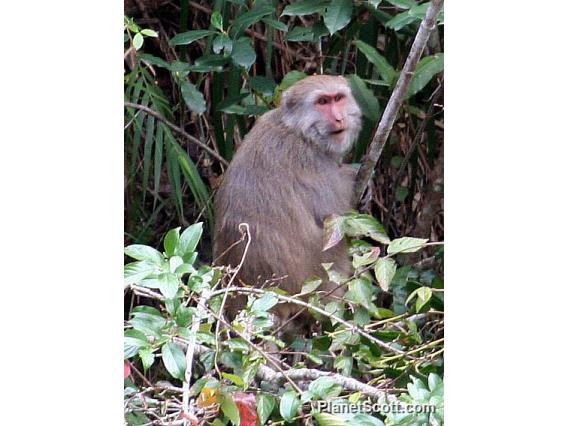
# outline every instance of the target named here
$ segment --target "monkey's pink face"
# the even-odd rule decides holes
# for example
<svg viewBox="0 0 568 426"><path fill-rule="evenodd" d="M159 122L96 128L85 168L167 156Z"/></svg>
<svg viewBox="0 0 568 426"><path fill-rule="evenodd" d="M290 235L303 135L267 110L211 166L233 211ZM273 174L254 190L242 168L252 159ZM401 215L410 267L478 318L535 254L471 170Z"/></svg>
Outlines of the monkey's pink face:
<svg viewBox="0 0 568 426"><path fill-rule="evenodd" d="M347 100L346 96L340 92L336 92L334 93L323 93L318 96L315 103L316 110L320 113L328 127L329 135L338 142L342 141L347 130L348 121Z"/></svg>

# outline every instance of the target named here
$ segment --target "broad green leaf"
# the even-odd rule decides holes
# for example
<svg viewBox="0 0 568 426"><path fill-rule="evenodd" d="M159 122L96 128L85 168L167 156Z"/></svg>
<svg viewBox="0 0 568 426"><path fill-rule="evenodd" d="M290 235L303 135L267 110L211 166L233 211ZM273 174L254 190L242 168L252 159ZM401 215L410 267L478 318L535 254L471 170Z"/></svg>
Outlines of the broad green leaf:
<svg viewBox="0 0 568 426"><path fill-rule="evenodd" d="M226 373L222 373L223 378L224 378L232 382L239 387L244 388L245 384L243 380L240 376L234 374Z"/></svg>
<svg viewBox="0 0 568 426"><path fill-rule="evenodd" d="M185 229L180 236L179 240L174 252L177 255L182 257L189 253L194 252L201 237L203 230L203 223L199 222L192 225Z"/></svg>
<svg viewBox="0 0 568 426"><path fill-rule="evenodd" d="M200 72L221 71L224 65L228 64L229 60L228 58L222 55L211 54L211 55L202 56L195 60L193 65L189 66L189 71Z"/></svg>
<svg viewBox="0 0 568 426"><path fill-rule="evenodd" d="M417 2L414 0L387 0L387 2L399 8L404 9L408 9L417 5Z"/></svg>
<svg viewBox="0 0 568 426"><path fill-rule="evenodd" d="M278 91L284 91L290 87L295 83L298 81L302 80L303 78L307 77L307 74L303 72L295 70L288 72L283 78L281 82L278 87Z"/></svg>
<svg viewBox="0 0 568 426"><path fill-rule="evenodd" d="M172 256L169 260L169 268L170 272L174 273L177 271L178 267L184 264L182 257L178 256Z"/></svg>
<svg viewBox="0 0 568 426"><path fill-rule="evenodd" d="M222 52L223 50L225 54L230 54L232 50L233 45L233 41L227 36L223 34L217 36L214 40L212 45L214 53L218 54Z"/></svg>
<svg viewBox="0 0 568 426"><path fill-rule="evenodd" d="M412 96L424 88L434 76L442 71L444 67L444 56L443 52L438 54L423 58L417 63L416 69L410 82L406 98Z"/></svg>
<svg viewBox="0 0 568 426"><path fill-rule="evenodd" d="M231 57L234 63L238 65L247 69L256 61L256 54L250 43L250 39L247 37L243 37L234 42L233 49L231 53Z"/></svg>
<svg viewBox="0 0 568 426"><path fill-rule="evenodd" d="M193 30L186 32L180 33L175 36L170 40L169 44L172 46L183 45L187 45L195 41L205 37L216 33L216 31L208 30Z"/></svg>
<svg viewBox="0 0 568 426"><path fill-rule="evenodd" d="M376 278L381 288L385 292L389 290L389 286L396 272L397 267L396 263L393 259L389 258L380 258L375 265L374 270Z"/></svg>
<svg viewBox="0 0 568 426"><path fill-rule="evenodd" d="M409 11L404 12L400 13L395 16L391 19L385 23L385 26L394 30L397 31L420 19L417 16L411 15Z"/></svg>
<svg viewBox="0 0 568 426"><path fill-rule="evenodd" d="M125 254L137 260L144 260L152 263L159 266L163 264L164 260L163 256L160 252L153 248L145 245L134 244L127 246L124 250Z"/></svg>
<svg viewBox="0 0 568 426"><path fill-rule="evenodd" d="M191 66L186 62L175 60L169 63L168 64L168 68L170 72L176 76L180 77L180 78L185 76L189 73Z"/></svg>
<svg viewBox="0 0 568 426"><path fill-rule="evenodd" d="M276 401L274 397L268 394L262 393L256 393L256 401L258 418L261 425L264 425L269 418L276 404Z"/></svg>
<svg viewBox="0 0 568 426"><path fill-rule="evenodd" d="M146 371L153 365L155 358L155 356L153 352L149 349L140 349L139 353L138 354L142 362L143 367L145 372Z"/></svg>
<svg viewBox="0 0 568 426"><path fill-rule="evenodd" d="M371 216L366 214L362 214L355 212L344 215L344 221L343 225L345 233L350 236L355 237L366 236L371 238L374 240L384 244L389 244L390 240L382 225L378 220Z"/></svg>
<svg viewBox="0 0 568 426"><path fill-rule="evenodd" d="M223 394L223 400L220 405L220 407L224 415L232 422L234 426L240 426L240 417L239 410L236 404L231 395L227 394Z"/></svg>
<svg viewBox="0 0 568 426"><path fill-rule="evenodd" d="M340 371L340 373L344 375L344 376L351 377L353 365L353 357L349 356L345 356L341 355L343 356L338 356L334 361L334 368Z"/></svg>
<svg viewBox="0 0 568 426"><path fill-rule="evenodd" d="M277 86L275 82L271 79L263 76L255 76L250 78L250 85L253 90L265 96L272 96Z"/></svg>
<svg viewBox="0 0 568 426"><path fill-rule="evenodd" d="M280 414L284 420L290 422L298 414L298 410L301 404L299 399L295 391L289 390L282 395L280 402L279 408Z"/></svg>
<svg viewBox="0 0 568 426"><path fill-rule="evenodd" d="M127 264L124 268L124 284L127 285L137 283L156 272L156 265L150 262L146 261L139 261Z"/></svg>
<svg viewBox="0 0 568 426"><path fill-rule="evenodd" d="M314 276L312 276L307 279L304 283L301 290L300 294L306 294L314 292L322 283L324 281L318 277Z"/></svg>
<svg viewBox="0 0 568 426"><path fill-rule="evenodd" d="M254 313L259 313L267 311L278 303L278 298L272 293L268 292L263 295L258 299L254 301L251 307L251 311Z"/></svg>
<svg viewBox="0 0 568 426"><path fill-rule="evenodd" d="M391 85L393 85L398 77L398 73L385 57L380 54L375 48L360 40L355 41L355 45L376 68L380 76Z"/></svg>
<svg viewBox="0 0 568 426"><path fill-rule="evenodd" d="M181 346L174 342L169 342L162 346L161 353L163 362L168 372L176 379L183 380L184 378L186 367L186 361L184 352Z"/></svg>
<svg viewBox="0 0 568 426"><path fill-rule="evenodd" d="M140 32L142 35L150 37L158 37L158 33L155 31L151 29L142 29Z"/></svg>
<svg viewBox="0 0 568 426"><path fill-rule="evenodd" d="M191 324L193 317L194 312L194 308L192 308L181 305L177 309L175 313L175 320L176 324L180 327L187 327Z"/></svg>
<svg viewBox="0 0 568 426"><path fill-rule="evenodd" d="M321 13L330 2L330 0L300 0L294 2L291 4L286 6L282 12L282 16L286 15L295 16L300 16L307 15L315 13Z"/></svg>
<svg viewBox="0 0 568 426"><path fill-rule="evenodd" d="M206 111L206 105L205 100L203 95L195 86L195 85L184 79L180 81L181 91L182 96L186 104L190 110L198 114L201 114Z"/></svg>
<svg viewBox="0 0 568 426"><path fill-rule="evenodd" d="M313 415L316 422L318 426L347 426L350 424L346 420L339 416L325 412L317 412L313 414Z"/></svg>
<svg viewBox="0 0 568 426"><path fill-rule="evenodd" d="M159 275L157 279L160 291L165 298L169 299L174 298L176 294L179 287L179 279L175 274L171 273L164 273Z"/></svg>
<svg viewBox="0 0 568 426"><path fill-rule="evenodd" d="M166 255L170 257L174 255L175 249L178 243L179 239L180 231L181 227L177 227L177 228L169 230L166 235L164 239L164 247Z"/></svg>
<svg viewBox="0 0 568 426"><path fill-rule="evenodd" d="M374 292L373 287L369 279L363 276L360 276L350 281L348 285L349 289L348 294L349 299L363 306L367 309L373 313L377 310L377 308L372 301L374 297Z"/></svg>
<svg viewBox="0 0 568 426"><path fill-rule="evenodd" d="M408 187L404 186L398 186L395 191L395 197L397 201L402 202L404 201L409 194L409 190Z"/></svg>
<svg viewBox="0 0 568 426"><path fill-rule="evenodd" d="M353 8L353 2L350 0L331 0L331 3L326 8L323 14L324 22L331 35L345 27L350 21Z"/></svg>
<svg viewBox="0 0 568 426"><path fill-rule="evenodd" d="M365 252L361 255L356 253L353 254L353 267L357 269L363 266L369 265L375 262L378 258L380 254L380 247L372 247L369 251Z"/></svg>
<svg viewBox="0 0 568 426"><path fill-rule="evenodd" d="M419 312L421 308L429 302L432 296L432 292L431 288L427 287L419 287L411 293L408 297L406 301L407 305L414 297L417 297L416 306L416 311Z"/></svg>
<svg viewBox="0 0 568 426"><path fill-rule="evenodd" d="M297 26L290 30L286 36L286 41L302 42L300 41L314 42L318 41L320 38L329 34L328 30L322 21L318 21L313 25L306 27Z"/></svg>
<svg viewBox="0 0 568 426"><path fill-rule="evenodd" d="M259 5L239 16L232 23L230 32L232 36L236 38L240 36L246 29L264 17L271 14L275 12L275 8L271 5L267 4L259 4Z"/></svg>
<svg viewBox="0 0 568 426"><path fill-rule="evenodd" d="M342 416L347 419L349 426L386 426L383 422L377 418L365 413L359 413L355 414L346 414ZM404 423L405 425L408 423ZM410 426L410 424L407 425Z"/></svg>
<svg viewBox="0 0 568 426"><path fill-rule="evenodd" d="M124 332L124 359L130 358L136 355L142 347L143 348L149 346L149 343L145 335L138 330L130 329Z"/></svg>
<svg viewBox="0 0 568 426"><path fill-rule="evenodd" d="M361 109L363 115L375 123L378 119L380 114L380 108L378 99L359 76L354 74L346 76L346 77L350 84L354 96Z"/></svg>
<svg viewBox="0 0 568 426"><path fill-rule="evenodd" d="M136 33L133 38L133 47L137 50L139 50L142 46L144 41L143 37L140 33Z"/></svg>
<svg viewBox="0 0 568 426"><path fill-rule="evenodd" d="M338 396L342 390L342 386L338 384L330 377L323 376L325 377L320 377L314 381L310 383L308 389L313 395L317 399L325 400L326 399Z"/></svg>
<svg viewBox="0 0 568 426"><path fill-rule="evenodd" d="M163 59L150 54L144 53L139 56L140 59L150 64L151 65L159 66L164 68L168 68L169 66L167 61L163 60Z"/></svg>
<svg viewBox="0 0 568 426"><path fill-rule="evenodd" d="M222 32L223 30L223 18L220 12L216 10L212 12L211 19L211 25L215 28Z"/></svg>
<svg viewBox="0 0 568 426"><path fill-rule="evenodd" d="M411 237L403 237L394 240L390 243L387 249L387 254L413 253L418 251L424 247L428 240L428 239L417 238Z"/></svg>
<svg viewBox="0 0 568 426"><path fill-rule="evenodd" d="M284 23L271 18L263 18L262 21L264 23L270 27L283 32L288 32L288 26Z"/></svg>

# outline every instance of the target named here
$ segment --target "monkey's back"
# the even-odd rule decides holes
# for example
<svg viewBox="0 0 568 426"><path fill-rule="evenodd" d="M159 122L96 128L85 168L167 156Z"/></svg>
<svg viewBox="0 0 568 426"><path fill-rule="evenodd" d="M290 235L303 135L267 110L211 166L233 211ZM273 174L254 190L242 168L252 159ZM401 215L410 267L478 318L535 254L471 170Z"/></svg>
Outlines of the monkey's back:
<svg viewBox="0 0 568 426"><path fill-rule="evenodd" d="M240 223L249 223L251 243L238 278L246 284L259 286L269 279L275 279L275 284L292 294L300 292L303 282L312 275L326 276L321 264L333 262L336 270L346 273L351 269L344 243L323 252L323 220L332 213L340 214L349 210L353 188L353 173L339 164L312 144L303 140L281 123L280 113L278 109L262 116L248 134L229 165L215 199L214 257L224 254L217 262L235 267L242 259L245 243L228 248L242 237L238 228ZM288 306L285 312L279 312L281 318L288 316L295 308ZM242 298L230 306L240 309L245 302ZM329 283L322 288L329 288ZM344 294L338 290L337 295Z"/></svg>

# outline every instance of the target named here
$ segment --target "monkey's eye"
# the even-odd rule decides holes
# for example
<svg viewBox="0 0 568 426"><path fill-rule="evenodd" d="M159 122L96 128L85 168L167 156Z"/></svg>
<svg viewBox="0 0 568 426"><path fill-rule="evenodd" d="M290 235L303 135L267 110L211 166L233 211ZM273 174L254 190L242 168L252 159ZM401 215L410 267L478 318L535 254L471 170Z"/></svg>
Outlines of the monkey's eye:
<svg viewBox="0 0 568 426"><path fill-rule="evenodd" d="M317 99L317 103L320 105L324 105L328 103L328 100L324 97Z"/></svg>
<svg viewBox="0 0 568 426"><path fill-rule="evenodd" d="M334 99L336 101L334 102L338 102L345 97L343 96L345 95L340 94L337 94Z"/></svg>

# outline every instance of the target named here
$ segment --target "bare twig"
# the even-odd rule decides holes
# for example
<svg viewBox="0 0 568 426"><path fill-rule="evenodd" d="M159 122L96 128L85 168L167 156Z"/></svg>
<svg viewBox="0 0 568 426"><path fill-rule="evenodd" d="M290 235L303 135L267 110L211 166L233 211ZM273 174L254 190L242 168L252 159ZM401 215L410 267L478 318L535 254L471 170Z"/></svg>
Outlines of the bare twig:
<svg viewBox="0 0 568 426"><path fill-rule="evenodd" d="M421 24L408 56L392 94L388 102L378 127L371 143L369 147L367 155L357 175L354 197L354 203L358 204L370 179L381 155L407 90L417 64L423 52L431 32L436 25L436 18L442 6L443 0L432 0L425 17Z"/></svg>
<svg viewBox="0 0 568 426"><path fill-rule="evenodd" d="M153 116L161 121L175 132L179 134L191 142L197 145L203 149L226 166L230 163L214 150L198 139L193 136L189 134L179 127L169 121L157 112L146 106L129 102L124 102L125 107L129 107L137 109L143 111L148 114Z"/></svg>
<svg viewBox="0 0 568 426"><path fill-rule="evenodd" d="M232 287L231 286L242 266L245 260L251 241L250 229L248 223L240 223L238 228L241 233L242 238L247 237L247 242L240 261L238 265L235 269L227 285L227 288ZM219 344L220 340L219 335L219 331L221 322L217 321L215 332L216 346L214 361L215 367L221 380L222 376L219 368L217 362L219 351ZM225 304L228 296L228 292L225 292L223 296L222 302L219 311L219 315L222 316Z"/></svg>
<svg viewBox="0 0 568 426"><path fill-rule="evenodd" d="M211 289L204 289L198 302L196 314L194 316L190 334L190 340L188 344L186 355L186 369L183 384L183 399L182 403L183 407L183 412L187 414L189 413L189 385L191 381L193 360L196 342L196 338L202 318L203 318L206 310L208 301L211 296Z"/></svg>
<svg viewBox="0 0 568 426"><path fill-rule="evenodd" d="M291 297L285 296L271 291L274 297L275 297L286 302L295 304L306 307L324 316L328 317L345 326L351 331L359 334L374 342L379 346L388 351L393 352L402 356L415 359L404 352L390 345L385 343L361 329L361 328L350 323L337 316L307 302ZM260 294L264 294L268 291L262 289L242 287L227 287L227 288L213 292L210 296L214 296L226 292L230 292Z"/></svg>

